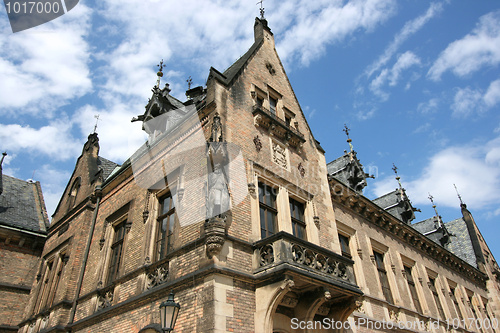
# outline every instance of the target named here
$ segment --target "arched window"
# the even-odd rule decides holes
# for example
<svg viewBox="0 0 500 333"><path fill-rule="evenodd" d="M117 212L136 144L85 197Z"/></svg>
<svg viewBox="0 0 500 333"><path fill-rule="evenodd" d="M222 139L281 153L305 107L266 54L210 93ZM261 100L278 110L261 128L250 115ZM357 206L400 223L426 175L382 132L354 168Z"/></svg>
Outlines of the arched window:
<svg viewBox="0 0 500 333"><path fill-rule="evenodd" d="M72 209L75 206L76 202L76 198L80 188L80 177L78 177L73 183L73 184L69 193L68 208L68 210Z"/></svg>

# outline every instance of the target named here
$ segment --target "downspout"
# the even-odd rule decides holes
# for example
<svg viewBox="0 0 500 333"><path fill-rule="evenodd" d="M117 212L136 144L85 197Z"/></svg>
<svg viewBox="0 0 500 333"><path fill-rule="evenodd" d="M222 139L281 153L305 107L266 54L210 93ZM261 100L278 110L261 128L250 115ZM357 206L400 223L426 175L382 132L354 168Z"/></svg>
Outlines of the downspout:
<svg viewBox="0 0 500 333"><path fill-rule="evenodd" d="M95 189L94 194L97 198L96 204L93 215L89 235L86 246L80 273L78 280L75 298L73 302L68 324L71 325L74 321L75 316L76 312L77 301L79 297L83 281L87 261L89 255L91 242L95 227L96 221L97 216L102 195L102 191L101 186L97 185Z"/></svg>

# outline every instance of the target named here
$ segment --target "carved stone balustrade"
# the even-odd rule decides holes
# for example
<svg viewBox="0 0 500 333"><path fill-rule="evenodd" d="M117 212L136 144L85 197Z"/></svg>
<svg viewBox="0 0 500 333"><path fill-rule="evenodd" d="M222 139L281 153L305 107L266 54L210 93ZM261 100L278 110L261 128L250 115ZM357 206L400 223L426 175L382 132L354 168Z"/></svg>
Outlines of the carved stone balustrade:
<svg viewBox="0 0 500 333"><path fill-rule="evenodd" d="M254 243L254 253L256 260L256 266L255 273L267 271L283 266L287 266L297 271L297 269L306 271L309 276L313 275L335 281L354 285L356 284L353 268L353 261L329 250L303 240L285 232L280 232L272 236Z"/></svg>
<svg viewBox="0 0 500 333"><path fill-rule="evenodd" d="M166 282L168 278L169 274L169 262L164 260L149 266L146 270L146 290L149 290L162 284Z"/></svg>

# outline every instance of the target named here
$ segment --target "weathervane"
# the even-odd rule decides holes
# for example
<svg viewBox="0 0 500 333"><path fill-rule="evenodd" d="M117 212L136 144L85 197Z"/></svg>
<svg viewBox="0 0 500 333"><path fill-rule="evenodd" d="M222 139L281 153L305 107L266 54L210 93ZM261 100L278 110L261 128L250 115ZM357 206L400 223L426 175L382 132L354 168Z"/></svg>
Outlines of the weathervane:
<svg viewBox="0 0 500 333"><path fill-rule="evenodd" d="M461 207L465 205L461 197L461 195L460 195L456 185L454 184L453 184L455 188L458 198L459 198Z"/></svg>
<svg viewBox="0 0 500 333"><path fill-rule="evenodd" d="M428 199L431 201L432 205L432 206L434 209L437 217L439 217L439 216L435 203L434 205L433 196L429 193Z"/></svg>
<svg viewBox="0 0 500 333"><path fill-rule="evenodd" d="M346 126L348 125L344 124L344 128L343 130L346 134L348 138L347 141L348 142L350 147L350 151L353 152L353 148L352 141L349 136L349 133L350 129Z"/></svg>
<svg viewBox="0 0 500 333"><path fill-rule="evenodd" d="M393 162L393 167L392 169L396 175L396 179L398 182L400 190L402 189L402 185L400 179L400 178L397 171L398 169Z"/></svg>
<svg viewBox="0 0 500 333"><path fill-rule="evenodd" d="M192 84L193 80L192 82L192 78L190 75L189 77L186 81L188 84L188 90L191 89Z"/></svg>
<svg viewBox="0 0 500 333"><path fill-rule="evenodd" d="M98 114L94 115L94 118L96 118L96 122L94 128L93 133L97 133L96 132L98 126L98 122L100 118L100 116L101 115Z"/></svg>
<svg viewBox="0 0 500 333"><path fill-rule="evenodd" d="M163 76L163 72L162 71L164 67L163 62L163 58L160 63L156 66L159 67L159 71L157 73L157 83L156 85L159 89L161 77Z"/></svg>
<svg viewBox="0 0 500 333"><path fill-rule="evenodd" d="M256 3L259 4L260 4L260 11L261 19L264 20L264 15L265 9L263 7L263 1L265 0L260 0L260 1Z"/></svg>

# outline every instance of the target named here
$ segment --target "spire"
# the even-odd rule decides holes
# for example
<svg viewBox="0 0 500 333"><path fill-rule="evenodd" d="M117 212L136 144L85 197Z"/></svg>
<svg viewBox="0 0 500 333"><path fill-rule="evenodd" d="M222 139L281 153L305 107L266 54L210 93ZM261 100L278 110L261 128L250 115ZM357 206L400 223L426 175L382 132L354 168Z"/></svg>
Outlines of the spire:
<svg viewBox="0 0 500 333"><path fill-rule="evenodd" d="M160 82L162 75L163 77L163 73L162 71L164 67L163 62L163 58L160 63L156 66L159 67L159 71L157 73L157 82L156 87L159 88L160 86Z"/></svg>
<svg viewBox="0 0 500 333"><path fill-rule="evenodd" d="M8 153L4 152L2 153L2 157L0 161L0 196L3 192L3 179L2 166L4 159L7 154Z"/></svg>
<svg viewBox="0 0 500 333"><path fill-rule="evenodd" d="M456 192L460 202L460 207L462 208L466 208L466 204L463 201L460 194L459 193L459 192L456 185L454 184L453 184L455 188Z"/></svg>

